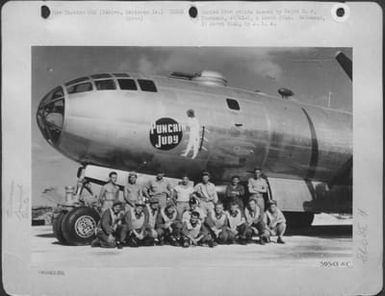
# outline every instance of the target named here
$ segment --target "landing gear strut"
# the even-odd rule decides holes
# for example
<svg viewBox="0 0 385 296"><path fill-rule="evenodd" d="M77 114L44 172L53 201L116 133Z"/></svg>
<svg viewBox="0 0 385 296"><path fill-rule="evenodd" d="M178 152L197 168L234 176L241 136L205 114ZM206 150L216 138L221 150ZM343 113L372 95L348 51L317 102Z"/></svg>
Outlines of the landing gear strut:
<svg viewBox="0 0 385 296"><path fill-rule="evenodd" d="M78 185L76 190L71 186L66 186L66 197L64 202L59 204L57 208L55 209L52 223L54 235L60 243L70 245L85 245L90 244L95 237L95 229L100 219L100 215L96 208L85 204L80 198L83 188L90 189L85 187L86 183L78 174Z"/></svg>

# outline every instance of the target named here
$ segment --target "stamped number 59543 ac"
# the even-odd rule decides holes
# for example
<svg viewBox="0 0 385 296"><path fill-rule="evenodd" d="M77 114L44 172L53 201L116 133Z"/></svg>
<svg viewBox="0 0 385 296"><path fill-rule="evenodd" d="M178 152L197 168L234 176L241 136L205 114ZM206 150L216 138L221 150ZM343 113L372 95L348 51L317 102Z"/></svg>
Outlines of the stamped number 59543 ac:
<svg viewBox="0 0 385 296"><path fill-rule="evenodd" d="M320 262L320 267L352 267L352 263L349 261L331 261L323 260L321 261Z"/></svg>

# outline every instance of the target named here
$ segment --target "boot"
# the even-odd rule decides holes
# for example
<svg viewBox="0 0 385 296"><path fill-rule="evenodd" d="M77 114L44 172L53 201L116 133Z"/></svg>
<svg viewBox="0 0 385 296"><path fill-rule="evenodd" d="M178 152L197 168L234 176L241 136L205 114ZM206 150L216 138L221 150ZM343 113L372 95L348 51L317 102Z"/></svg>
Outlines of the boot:
<svg viewBox="0 0 385 296"><path fill-rule="evenodd" d="M92 248L96 247L100 247L100 242L98 238L94 239L91 243L91 247L94 247Z"/></svg>

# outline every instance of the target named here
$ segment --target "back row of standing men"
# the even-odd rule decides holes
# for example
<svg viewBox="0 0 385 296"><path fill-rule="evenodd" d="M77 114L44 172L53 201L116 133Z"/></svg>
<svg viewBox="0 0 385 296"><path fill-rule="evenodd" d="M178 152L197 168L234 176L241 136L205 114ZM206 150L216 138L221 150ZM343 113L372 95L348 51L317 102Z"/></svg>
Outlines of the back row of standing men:
<svg viewBox="0 0 385 296"><path fill-rule="evenodd" d="M245 207L245 187L241 185L239 176L233 176L231 183L227 186L223 203L218 200L218 196L214 184L210 182L210 175L206 171L202 175L202 181L194 186L187 176L183 176L181 181L176 187L172 188L169 182L164 179L164 172L159 170L156 177L143 186L136 183L137 173L130 173L123 192L124 201L119 200L119 187L117 183L117 175L114 171L109 174L110 181L101 188L99 199L103 214L98 227L97 240L93 242L94 246L107 242L113 242L111 246L121 247L125 244L135 246L156 241L161 244L165 241L177 245L205 244L212 246L218 243L247 243L253 235L259 235L261 244L270 241L270 235L278 235L277 243L283 243L282 236L286 228L286 222L282 212L278 209L275 201L268 201L268 209L265 213L265 204L264 195L267 191L267 184L260 169L256 168L254 172L254 177L248 180L248 188L251 195ZM103 221L105 226L110 223L112 227L103 227Z"/></svg>

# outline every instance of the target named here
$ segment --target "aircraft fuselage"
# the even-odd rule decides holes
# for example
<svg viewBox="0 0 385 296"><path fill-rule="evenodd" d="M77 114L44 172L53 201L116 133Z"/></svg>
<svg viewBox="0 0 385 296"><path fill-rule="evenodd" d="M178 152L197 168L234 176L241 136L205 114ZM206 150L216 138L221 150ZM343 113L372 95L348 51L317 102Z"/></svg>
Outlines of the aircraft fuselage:
<svg viewBox="0 0 385 296"><path fill-rule="evenodd" d="M103 79L114 81L115 89L96 90L97 79L89 78L81 83L89 83L92 87L88 91L74 92L71 84L61 86L62 92L52 98L44 97L38 112L38 122L43 134L52 146L71 159L82 164L90 164L124 170L135 170L149 175L160 167L164 168L167 176L177 178L185 171L195 180L203 170L208 169L217 183L227 182L234 173L246 179L254 167L262 167L268 176L289 179L302 179L326 182L335 176L336 172L352 157L352 115L349 113L273 97L259 93L223 86L205 84L198 81L183 80L174 78L130 75L131 80L144 79L153 81L157 91L128 90L120 89L118 79L126 79L115 75ZM47 117L58 111L49 107L55 101L63 100L58 109L62 116L60 123Z"/></svg>

